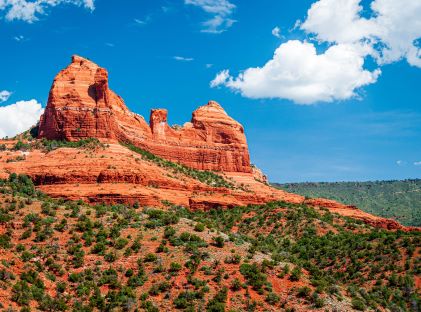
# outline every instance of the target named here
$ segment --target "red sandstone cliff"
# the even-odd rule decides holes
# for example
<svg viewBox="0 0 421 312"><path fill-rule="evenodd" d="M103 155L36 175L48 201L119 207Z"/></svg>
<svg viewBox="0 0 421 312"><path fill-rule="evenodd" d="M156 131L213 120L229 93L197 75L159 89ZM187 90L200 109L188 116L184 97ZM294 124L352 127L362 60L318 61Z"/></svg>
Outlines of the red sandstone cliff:
<svg viewBox="0 0 421 312"><path fill-rule="evenodd" d="M162 109L152 110L149 126L142 116L130 112L121 98L108 88L108 72L91 61L78 56L73 56L71 64L57 75L51 88L47 106L45 112L40 121L39 138L74 141L84 138L101 138L117 140L132 143L166 159L179 162L196 169L232 172L252 172L249 154L243 127L229 116L218 103L212 101L193 112L191 121L178 129L170 127L167 122L167 111Z"/></svg>

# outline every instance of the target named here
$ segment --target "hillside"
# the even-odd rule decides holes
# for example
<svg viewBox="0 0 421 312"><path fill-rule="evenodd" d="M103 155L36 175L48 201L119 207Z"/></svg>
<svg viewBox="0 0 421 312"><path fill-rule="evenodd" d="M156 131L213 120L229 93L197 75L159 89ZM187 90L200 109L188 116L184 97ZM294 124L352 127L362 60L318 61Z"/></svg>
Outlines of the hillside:
<svg viewBox="0 0 421 312"><path fill-rule="evenodd" d="M164 311L343 311L364 310L369 307L397 311L417 311L420 303L420 232L393 232L371 227L360 221L330 213L327 209L312 208L306 205L281 202L222 210L194 211L166 202L164 209L158 210L136 205L87 205L80 201L67 201L50 198L35 189L29 178L12 174L9 179L0 181L0 245L0 302L4 309L52 311Z"/></svg>
<svg viewBox="0 0 421 312"><path fill-rule="evenodd" d="M395 219L402 224L410 226L421 226L421 179L414 180L392 181L358 182L313 183L302 183L272 184L286 191L309 197L320 197L327 198L341 202L348 205L354 205L366 212L383 217Z"/></svg>
<svg viewBox="0 0 421 312"><path fill-rule="evenodd" d="M170 201L175 204L194 210L211 210L219 207L231 209L237 206L245 206L251 204L262 204L279 200L296 204L304 203L311 206L324 207L335 213L361 220L371 225L391 230L396 229L408 230L396 221L375 216L364 212L353 206L344 205L334 201L323 199L307 199L303 196L294 194L277 189L262 181L262 176L251 173L203 171L164 159L136 146L107 140L87 139L74 142L41 140L33 138L28 134L12 140L0 141L0 146L4 146L0 154L0 178L7 179L11 173L24 174L31 178L37 189L54 198L64 198L70 200L82 200L88 203L127 204L163 208L163 202Z"/></svg>

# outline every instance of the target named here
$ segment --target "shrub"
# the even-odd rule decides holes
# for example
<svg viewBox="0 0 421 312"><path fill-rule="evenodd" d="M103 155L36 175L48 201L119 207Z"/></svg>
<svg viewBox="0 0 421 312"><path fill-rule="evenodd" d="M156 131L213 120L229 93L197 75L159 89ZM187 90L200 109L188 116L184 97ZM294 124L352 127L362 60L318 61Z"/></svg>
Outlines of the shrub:
<svg viewBox="0 0 421 312"><path fill-rule="evenodd" d="M302 273L301 268L297 266L292 270L290 277L288 278L292 281L299 281L301 277Z"/></svg>
<svg viewBox="0 0 421 312"><path fill-rule="evenodd" d="M242 285L239 279L237 278L235 278L231 283L231 287L230 285L231 290L235 291L239 291L242 287Z"/></svg>
<svg viewBox="0 0 421 312"><path fill-rule="evenodd" d="M195 231L199 232L203 232L205 229L205 228L204 224L200 223L197 223L194 228Z"/></svg>
<svg viewBox="0 0 421 312"><path fill-rule="evenodd" d="M259 290L266 284L267 280L267 278L265 274L261 272L261 270L257 264L256 263L250 264L245 263L240 266L240 272L247 280L248 284L254 288L255 290Z"/></svg>
<svg viewBox="0 0 421 312"><path fill-rule="evenodd" d="M357 310L362 311L364 311L366 308L365 304L361 299L357 298L353 298L351 302L352 303L352 307Z"/></svg>
<svg viewBox="0 0 421 312"><path fill-rule="evenodd" d="M67 284L64 282L58 282L56 286L57 292L60 293L64 293L65 289L66 291Z"/></svg>
<svg viewBox="0 0 421 312"><path fill-rule="evenodd" d="M213 245L219 248L220 248L224 247L225 241L223 237L219 236L213 238L214 242L214 244Z"/></svg>
<svg viewBox="0 0 421 312"><path fill-rule="evenodd" d="M124 248L128 243L128 240L123 238L118 238L115 243L115 248L119 250Z"/></svg>
<svg viewBox="0 0 421 312"><path fill-rule="evenodd" d="M280 297L274 293L272 292L270 293L266 296L265 301L270 304L273 305L277 304L280 300Z"/></svg>
<svg viewBox="0 0 421 312"><path fill-rule="evenodd" d="M169 272L174 272L172 273L176 272L181 271L182 267L179 263L173 262L170 265Z"/></svg>
<svg viewBox="0 0 421 312"><path fill-rule="evenodd" d="M297 293L298 296L300 297L304 297L304 298L309 296L311 291L311 289L309 287L305 286L303 287L298 288Z"/></svg>
<svg viewBox="0 0 421 312"><path fill-rule="evenodd" d="M116 261L117 257L117 256L114 252L110 252L104 255L104 260L111 263Z"/></svg>
<svg viewBox="0 0 421 312"><path fill-rule="evenodd" d="M155 254L149 253L144 257L144 262L155 262L157 260L157 256Z"/></svg>
<svg viewBox="0 0 421 312"><path fill-rule="evenodd" d="M175 235L176 231L173 227L167 226L164 231L164 237L168 239L169 238L173 237Z"/></svg>

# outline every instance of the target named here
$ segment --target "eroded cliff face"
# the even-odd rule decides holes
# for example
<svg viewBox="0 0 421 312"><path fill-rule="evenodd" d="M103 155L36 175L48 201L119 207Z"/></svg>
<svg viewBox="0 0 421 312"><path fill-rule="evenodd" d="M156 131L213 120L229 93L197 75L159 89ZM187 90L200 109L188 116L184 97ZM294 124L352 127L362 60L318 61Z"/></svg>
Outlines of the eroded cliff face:
<svg viewBox="0 0 421 312"><path fill-rule="evenodd" d="M50 90L48 103L44 114L41 118L39 130L39 138L74 141L87 138L111 139L133 144L169 160L179 162L196 169L230 172L252 172L247 144L242 125L230 117L218 103L212 101L193 112L191 121L179 128L171 128L167 122L167 111L163 109L152 110L149 124L140 116L129 111L122 98L109 89L107 71L91 61L78 56L73 56L71 64L57 75Z"/></svg>

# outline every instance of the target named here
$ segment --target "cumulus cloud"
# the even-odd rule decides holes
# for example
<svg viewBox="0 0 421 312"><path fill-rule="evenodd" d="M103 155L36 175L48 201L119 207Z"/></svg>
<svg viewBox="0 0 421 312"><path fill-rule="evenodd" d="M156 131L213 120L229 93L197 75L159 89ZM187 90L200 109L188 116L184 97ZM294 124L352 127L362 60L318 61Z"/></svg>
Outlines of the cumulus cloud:
<svg viewBox="0 0 421 312"><path fill-rule="evenodd" d="M71 4L84 7L92 11L95 7L94 4L94 0L38 0L34 1L22 0L0 0L0 11L4 11L6 20L10 21L17 20L26 21L24 22L32 23L38 20L40 18L37 16L47 14L46 9L50 7L54 7L61 4Z"/></svg>
<svg viewBox="0 0 421 312"><path fill-rule="evenodd" d="M417 166L421 166L421 161L418 161L414 162L414 165Z"/></svg>
<svg viewBox="0 0 421 312"><path fill-rule="evenodd" d="M370 8L373 17L367 18L362 16L363 10L360 0L319 0L310 7L306 21L301 25L301 29L316 35L318 40L337 43L352 43L364 41L368 41L375 47L373 55L379 64L391 63L404 58L413 66L421 67L421 50L415 41L421 37L421 0L375 0L371 2Z"/></svg>
<svg viewBox="0 0 421 312"><path fill-rule="evenodd" d="M421 51L420 47L421 29L421 0L374 0L370 2L371 14L367 17L363 16L362 0L318 0L311 6L304 22L298 21L293 28L301 29L318 40L315 44L304 41L291 40L280 45L274 53L274 57L261 67L252 67L245 70L236 77L231 76L227 70L220 72L211 83L212 87L225 86L250 98L277 98L288 99L300 104L310 104L320 102L331 102L335 100L344 100L357 96L359 88L376 82L381 72L380 67L385 64L394 62L405 58L411 65L421 67ZM378 68L371 71L365 68L365 59L370 56L376 60ZM280 32L275 27L272 31L273 36L279 36ZM317 49L322 50L320 43L327 47L324 52L316 53Z"/></svg>
<svg viewBox="0 0 421 312"><path fill-rule="evenodd" d="M11 137L27 130L32 126L36 124L43 112L44 111L40 103L35 100L31 100L29 101L20 101L14 104L6 106L0 107L0 138L7 136Z"/></svg>
<svg viewBox="0 0 421 312"><path fill-rule="evenodd" d="M7 101L10 97L12 93L10 91L4 90L2 91L0 91L0 103Z"/></svg>
<svg viewBox="0 0 421 312"><path fill-rule="evenodd" d="M191 5L199 7L207 13L212 15L212 18L202 23L203 27L202 32L212 33L217 34L221 33L225 31L233 25L236 21L233 19L231 17L236 6L227 0L186 0L183 2L187 5Z"/></svg>
<svg viewBox="0 0 421 312"><path fill-rule="evenodd" d="M321 54L317 54L316 47L311 43L292 40L280 45L275 52L273 58L261 67L249 68L235 78L229 75L229 71L225 70L219 73L211 83L212 87L223 85L249 98L279 98L288 99L300 104L310 104L321 101L330 102L334 100L344 100L356 95L355 90L361 87L376 82L381 70L368 71L363 68L366 48L346 44L334 45Z"/></svg>

